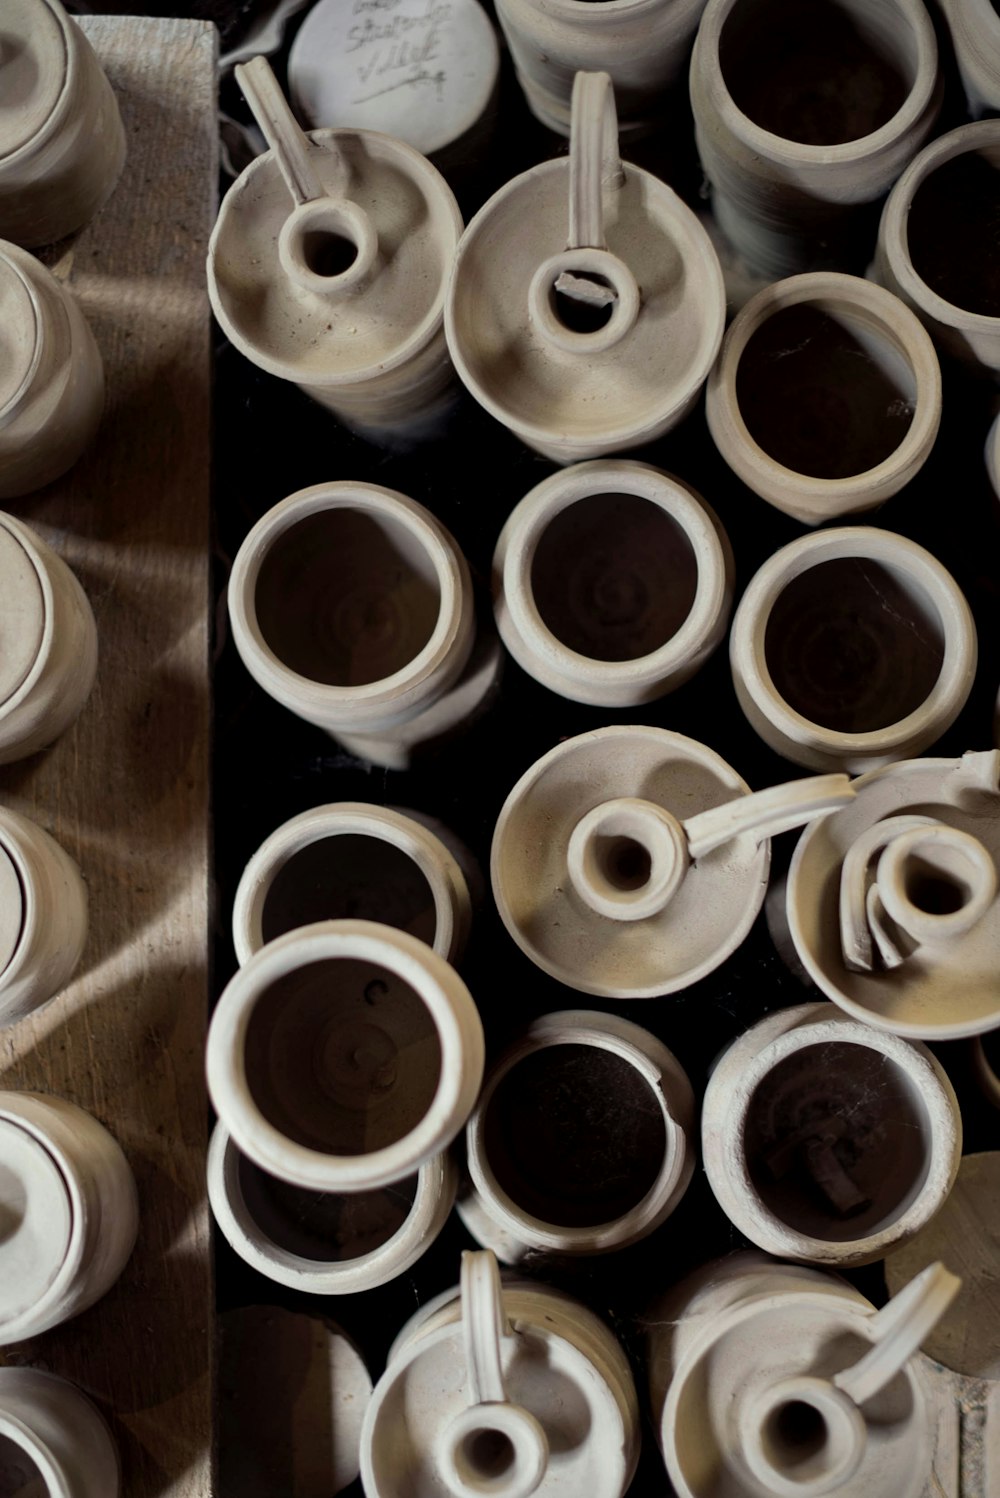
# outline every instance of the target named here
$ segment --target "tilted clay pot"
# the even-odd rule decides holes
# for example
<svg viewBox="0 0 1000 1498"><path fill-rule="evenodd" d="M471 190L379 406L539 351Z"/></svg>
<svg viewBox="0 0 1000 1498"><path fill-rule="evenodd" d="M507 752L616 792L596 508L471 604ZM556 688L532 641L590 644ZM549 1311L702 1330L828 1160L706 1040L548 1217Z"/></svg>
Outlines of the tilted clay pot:
<svg viewBox="0 0 1000 1498"><path fill-rule="evenodd" d="M770 504L808 525L873 509L900 490L919 471L934 445L941 418L941 375L932 341L914 314L899 299L863 279L830 272L816 272L787 279L762 289L739 313L728 330L707 387L706 415L716 447L739 478Z"/></svg>
<svg viewBox="0 0 1000 1498"><path fill-rule="evenodd" d="M938 0L950 33L970 112L974 120L1000 111L1000 13L991 0Z"/></svg>
<svg viewBox="0 0 1000 1498"><path fill-rule="evenodd" d="M984 457L988 476L997 499L1000 500L1000 414L998 414L991 426L986 440Z"/></svg>
<svg viewBox="0 0 1000 1498"><path fill-rule="evenodd" d="M702 1147L709 1184L727 1215L745 1237L771 1254L804 1262L846 1268L879 1260L919 1232L942 1205L955 1181L962 1149L962 1126L957 1097L942 1067L926 1047L873 1029L824 1002L785 1010L761 1020L729 1047L715 1067L705 1095L702 1117Z"/></svg>
<svg viewBox="0 0 1000 1498"><path fill-rule="evenodd" d="M945 1040L978 1034L1000 1025L1000 899L997 895L1000 859L1000 751L985 751L954 759L913 759L867 774L855 782L856 800L802 836L793 856L786 887L785 917L796 954L810 979L849 1014L880 1029L917 1039Z"/></svg>
<svg viewBox="0 0 1000 1498"><path fill-rule="evenodd" d="M482 1024L471 994L450 965L416 937L369 921L341 920L316 923L268 943L234 975L215 1008L208 1035L207 1075L214 1107L237 1148L270 1175L312 1191L365 1192L401 1181L447 1147L469 1117L481 1084L484 1054Z"/></svg>
<svg viewBox="0 0 1000 1498"><path fill-rule="evenodd" d="M885 205L879 229L874 271L878 281L914 308L943 352L995 376L1000 372L1000 277L995 250L994 228L1000 208L1000 120L990 119L955 129L930 143L899 178Z"/></svg>
<svg viewBox="0 0 1000 1498"><path fill-rule="evenodd" d="M463 224L453 194L432 163L400 141L373 131L323 129L305 136L296 124L264 57L237 68L237 76L271 149L251 163L226 195L209 245L208 283L213 309L228 337L247 358L268 372L299 385L350 423L378 431L405 430L429 421L450 397L451 372L443 330L444 287Z"/></svg>
<svg viewBox="0 0 1000 1498"><path fill-rule="evenodd" d="M524 670L561 696L599 706L630 706L655 699L683 684L696 672L720 642L726 628L732 596L732 554L725 531L704 499L680 480L649 465L625 459L608 459L575 465L544 480L515 507L500 534L493 560L494 609L502 641Z"/></svg>
<svg viewBox="0 0 1000 1498"><path fill-rule="evenodd" d="M239 1152L221 1123L216 1125L208 1150L207 1172L209 1200L218 1226L236 1254L267 1278L290 1288L317 1295L351 1294L383 1285L407 1271L433 1243L446 1222L456 1195L457 1173L447 1154L434 1155L411 1177L373 1191L342 1194L306 1189L268 1174Z"/></svg>
<svg viewBox="0 0 1000 1498"><path fill-rule="evenodd" d="M956 1295L961 1282L940 1264L933 1264L880 1311L840 1277L778 1262L748 1251L719 1260L692 1275L656 1305L650 1315L650 1375L653 1410L667 1469L680 1498L919 1498L929 1480L933 1455L932 1428L933 1394L914 1355Z"/></svg>
<svg viewBox="0 0 1000 1498"><path fill-rule="evenodd" d="M87 890L77 865L50 835L26 817L0 807L0 1027L15 1023L59 993L70 980L82 956L87 934Z"/></svg>
<svg viewBox="0 0 1000 1498"><path fill-rule="evenodd" d="M0 1241L0 1347L39 1335L85 1310L108 1291L120 1275L134 1246L138 1225L138 1200L134 1178L122 1150L108 1131L88 1113L63 1098L32 1093L0 1092L0 1212L6 1229Z"/></svg>
<svg viewBox="0 0 1000 1498"><path fill-rule="evenodd" d="M20 496L42 487L72 467L97 432L104 405L103 365L93 336L74 299L33 256L13 244L0 242L0 353L0 500Z"/></svg>
<svg viewBox="0 0 1000 1498"><path fill-rule="evenodd" d="M756 732L780 755L812 769L863 772L919 752L938 739L960 713L975 679L978 640L969 606L950 573L924 548L895 533L857 525L800 537L774 554L755 574L736 609L730 639L731 669L739 703Z"/></svg>
<svg viewBox="0 0 1000 1498"><path fill-rule="evenodd" d="M477 1498L488 1493L499 1498L564 1498L622 1498L635 1471L640 1439L638 1404L628 1362L615 1337L591 1311L557 1290L523 1282L501 1283L492 1253L463 1253L461 1286L423 1307L398 1335L367 1411L362 1431L361 1474L367 1498L439 1498Z"/></svg>
<svg viewBox="0 0 1000 1498"><path fill-rule="evenodd" d="M88 40L57 0L4 0L2 49L0 53L0 237L29 248L49 244L84 226L96 213L115 187L125 160L125 137L116 99Z"/></svg>
<svg viewBox="0 0 1000 1498"><path fill-rule="evenodd" d="M446 307L446 333L455 368L476 400L527 444L559 463L602 456L650 442L675 426L693 405L721 343L726 302L718 259L701 223L671 189L647 172L619 160L613 92L606 73L576 74L570 159L548 161L513 179L488 201L467 227L456 253Z"/></svg>
<svg viewBox="0 0 1000 1498"><path fill-rule="evenodd" d="M497 908L514 942L544 971L577 991L615 998L650 998L681 990L714 970L742 943L762 905L770 862L770 837L844 804L854 795L845 775L805 779L752 794L743 779L711 748L674 732L645 726L614 726L565 740L532 765L511 791L496 822L491 855L491 876Z"/></svg>
<svg viewBox="0 0 1000 1498"><path fill-rule="evenodd" d="M937 116L941 94L935 32L921 0L823 0L806 8L790 0L709 0L695 43L689 78L697 148L712 189L712 211L724 232L751 270L774 279L812 269L847 269L863 263L868 244L866 218L925 141Z"/></svg>
<svg viewBox="0 0 1000 1498"><path fill-rule="evenodd" d="M50 1373L32 1367L0 1367L0 1479L11 1494L42 1498L118 1498L120 1491L120 1469L117 1449L103 1417L87 1397L73 1384Z"/></svg>
<svg viewBox="0 0 1000 1498"><path fill-rule="evenodd" d="M658 1228L677 1207L693 1176L695 1103L689 1079L671 1052L650 1032L617 1016L575 1009L542 1016L507 1050L489 1074L465 1133L471 1189L459 1202L459 1212L470 1233L506 1263L516 1263L529 1251L580 1254L606 1253L639 1240Z"/></svg>

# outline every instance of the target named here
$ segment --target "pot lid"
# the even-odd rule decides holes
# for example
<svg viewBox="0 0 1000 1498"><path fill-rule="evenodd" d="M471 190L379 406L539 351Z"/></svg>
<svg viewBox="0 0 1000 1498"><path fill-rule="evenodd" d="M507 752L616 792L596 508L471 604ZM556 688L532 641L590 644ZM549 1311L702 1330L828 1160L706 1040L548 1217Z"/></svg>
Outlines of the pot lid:
<svg viewBox="0 0 1000 1498"><path fill-rule="evenodd" d="M6 969L13 957L18 945L23 926L24 910L24 899L20 880L13 862L4 848L0 845L0 977Z"/></svg>
<svg viewBox="0 0 1000 1498"><path fill-rule="evenodd" d="M0 518L0 717L6 703L19 689L31 671L42 644L45 620L44 596L36 568L17 536L5 527ZM0 347L4 341L2 284L0 284ZM2 283L2 261L0 261L0 283Z"/></svg>
<svg viewBox="0 0 1000 1498"><path fill-rule="evenodd" d="M12 246L4 250L0 245L0 428L15 415L19 401L32 375L37 356L41 333L34 294L27 280L19 268L14 257L18 253Z"/></svg>
<svg viewBox="0 0 1000 1498"><path fill-rule="evenodd" d="M54 1157L31 1133L9 1118L0 1118L0 1335L5 1343L10 1338L3 1333L19 1318L30 1313L56 1280L69 1252L73 1223L72 1206L66 1182Z"/></svg>
<svg viewBox="0 0 1000 1498"><path fill-rule="evenodd" d="M67 39L55 8L41 0L4 0L0 41L0 164L36 137L54 111L65 86L68 67Z"/></svg>

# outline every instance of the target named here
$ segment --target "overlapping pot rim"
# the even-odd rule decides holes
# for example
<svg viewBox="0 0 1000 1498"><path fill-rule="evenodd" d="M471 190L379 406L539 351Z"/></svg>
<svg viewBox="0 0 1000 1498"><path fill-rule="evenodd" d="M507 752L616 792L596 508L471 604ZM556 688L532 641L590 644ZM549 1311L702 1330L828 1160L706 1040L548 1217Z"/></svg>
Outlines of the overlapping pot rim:
<svg viewBox="0 0 1000 1498"><path fill-rule="evenodd" d="M33 318L34 346L29 363L17 387L0 410L0 431L13 422L21 410L37 375L43 356L43 331L45 316L36 286L18 262L21 256L27 257L30 253L12 242L0 239L0 258L18 279L28 298ZM43 274L48 274L47 269L38 262L39 271ZM9 517L4 515L0 523L5 523ZM4 162L0 158L0 173Z"/></svg>
<svg viewBox="0 0 1000 1498"><path fill-rule="evenodd" d="M931 337L912 310L890 291L859 277L824 271L791 276L762 288L740 311L728 329L706 388L706 417L713 440L736 475L764 499L801 519L808 508L813 524L832 517L848 507L859 508L867 493L872 507L895 494L929 456L940 426L942 395L940 367ZM778 312L800 305L814 305L820 312L856 312L906 359L916 385L913 418L899 445L876 466L842 478L823 478L798 472L778 462L752 437L740 410L736 386L741 361L753 336ZM788 490L788 504L779 505L765 490L779 484Z"/></svg>
<svg viewBox="0 0 1000 1498"><path fill-rule="evenodd" d="M3 1019L3 990L30 968L46 939L45 926L45 912L38 898L38 888L30 853L27 858L20 841L23 835L22 820L18 814L0 806L0 847L10 861L20 886L22 913L20 932L9 960L0 970L0 1030L13 1021ZM27 842L36 831L50 836L35 824L30 825Z"/></svg>
<svg viewBox="0 0 1000 1498"><path fill-rule="evenodd" d="M801 166L825 166L848 165L860 158L875 157L920 124L921 117L932 102L938 83L938 51L933 25L919 0L894 0L902 20L908 24L916 43L916 77L903 104L893 117L868 135L832 146L816 146L787 139L761 127L739 109L731 95L719 61L719 45L723 29L740 0L709 0L697 34L691 65L692 85L701 70L700 53L710 49L712 100L727 130L768 160Z"/></svg>
<svg viewBox="0 0 1000 1498"><path fill-rule="evenodd" d="M709 645L715 630L721 635L726 608L731 554L723 529L704 499L682 480L644 463L628 459L604 458L576 464L543 480L518 503L501 531L493 559L495 617L504 644L526 672L537 675L527 645L547 656L544 684L566 696L598 706L620 705L619 691L627 693L623 706L656 698L670 689L670 680ZM696 592L690 610L677 632L653 652L622 661L605 661L584 655L565 645L546 625L534 600L531 574L537 547L550 524L579 501L614 491L648 501L678 526L692 547L697 575Z"/></svg>
<svg viewBox="0 0 1000 1498"><path fill-rule="evenodd" d="M591 0L545 0L544 8L535 1L530 8L545 17L576 22L586 22L587 31L599 31L606 25L615 26L625 18L645 18L664 9L664 0L603 0L597 5ZM695 14L703 7L698 0L686 0L688 13ZM673 8L680 8L673 0ZM504 6L505 12L510 7Z"/></svg>
<svg viewBox="0 0 1000 1498"><path fill-rule="evenodd" d="M38 546L40 538L25 524L9 513L0 511L0 529L6 530L26 554L36 577L42 597L43 626L36 656L25 678L12 695L0 704L0 722L16 713L24 702L35 690L47 670L56 647L56 601L51 577L44 557Z"/></svg>
<svg viewBox="0 0 1000 1498"><path fill-rule="evenodd" d="M447 1147L466 1122L482 1082L484 1043L480 1018L471 995L452 967L428 946L409 934L370 921L340 920L314 923L279 937L258 951L232 978L217 1003L209 1028L206 1061L208 1086L213 1105L238 1150L267 1173L292 1184L319 1191L362 1192L393 1184L416 1172L421 1164ZM441 1049L437 1089L425 1115L411 1131L391 1143L365 1154L336 1155L297 1144L269 1122L254 1101L245 1069L245 1042L256 1003L275 981L314 963L345 958L368 961L395 974L413 990L433 1020Z"/></svg>
<svg viewBox="0 0 1000 1498"><path fill-rule="evenodd" d="M732 674L741 676L747 695L774 730L797 746L847 761L865 756L887 756L912 744L924 745L939 737L958 715L968 696L975 674L978 651L976 631L969 606L950 573L930 552L904 536L867 526L844 526L820 531L797 538L769 558L751 580L737 608L729 640ZM903 718L881 728L852 734L825 728L792 709L775 687L765 660L766 623L781 592L799 576L824 562L854 558L866 559L912 576L935 608L944 638L944 657L937 681L923 702Z"/></svg>

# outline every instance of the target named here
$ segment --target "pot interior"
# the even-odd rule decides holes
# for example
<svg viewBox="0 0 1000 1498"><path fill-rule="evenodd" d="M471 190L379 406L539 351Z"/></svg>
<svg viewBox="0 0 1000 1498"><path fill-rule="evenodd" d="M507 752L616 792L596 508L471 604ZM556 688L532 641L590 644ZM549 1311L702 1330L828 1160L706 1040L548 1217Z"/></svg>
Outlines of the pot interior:
<svg viewBox="0 0 1000 1498"><path fill-rule="evenodd" d="M438 922L433 893L427 878L408 853L382 838L358 833L345 833L322 837L296 850L276 871L265 896L261 914L262 937L265 943L302 926L329 919L363 919L406 931L433 946Z"/></svg>
<svg viewBox="0 0 1000 1498"><path fill-rule="evenodd" d="M9 1437L0 1434L0 1498L48 1498L50 1489L40 1470L29 1454Z"/></svg>
<svg viewBox="0 0 1000 1498"><path fill-rule="evenodd" d="M907 246L914 269L929 288L946 301L968 313L1000 318L1000 144L992 149L968 151L943 162L916 189L907 219Z"/></svg>
<svg viewBox="0 0 1000 1498"><path fill-rule="evenodd" d="M394 1185L372 1191L346 1194L308 1190L273 1178L245 1157L240 1157L238 1168L239 1189L249 1214L264 1237L288 1253L319 1264L354 1260L375 1251L397 1234L413 1208L418 1182L417 1173Z"/></svg>

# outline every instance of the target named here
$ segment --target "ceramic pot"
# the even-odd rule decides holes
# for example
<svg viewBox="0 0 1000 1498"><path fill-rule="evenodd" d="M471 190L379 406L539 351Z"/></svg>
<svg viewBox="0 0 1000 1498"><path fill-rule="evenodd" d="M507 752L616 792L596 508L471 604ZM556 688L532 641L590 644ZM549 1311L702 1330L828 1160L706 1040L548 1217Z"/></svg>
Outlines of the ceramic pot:
<svg viewBox="0 0 1000 1498"><path fill-rule="evenodd" d="M799 538L777 552L755 573L737 609L730 637L730 659L737 698L752 727L779 755L812 769L863 772L927 748L951 725L967 699L977 668L977 637L969 606L953 578L931 554L910 540L890 532L862 526L827 530Z"/></svg>
<svg viewBox="0 0 1000 1498"><path fill-rule="evenodd" d="M716 447L739 478L770 504L808 525L874 509L906 485L922 467L936 440L941 414L941 376L932 341L914 314L896 297L860 278L828 272L793 277L764 288L743 308L729 328L707 388L706 415Z"/></svg>
<svg viewBox="0 0 1000 1498"><path fill-rule="evenodd" d="M564 697L598 706L629 706L650 701L680 686L696 672L720 642L726 628L732 596L732 552L723 527L703 498L681 481L649 465L617 458L576 465L545 479L516 506L501 532L493 560L494 609L501 638L522 669Z"/></svg>
<svg viewBox="0 0 1000 1498"><path fill-rule="evenodd" d="M52 243L88 223L111 194L125 160L125 136L115 96L86 37L57 0L4 0L3 52L0 56L0 94L5 102L0 159L0 236L28 248Z"/></svg>
<svg viewBox="0 0 1000 1498"><path fill-rule="evenodd" d="M570 133L572 87L576 72L606 69L614 87L620 125L623 133L636 134L650 129L663 113L664 95L681 75L706 0L607 0L599 5L578 0L499 0L497 11L527 103L541 123L567 137Z"/></svg>
<svg viewBox="0 0 1000 1498"><path fill-rule="evenodd" d="M920 1498L929 1479L933 1454L931 1419L935 1399L915 1354L953 1299L961 1282L939 1264L932 1265L880 1311L840 1277L783 1264L749 1251L717 1261L687 1279L656 1306L651 1315L650 1372L653 1411L668 1472L679 1498L823 1498Z"/></svg>
<svg viewBox="0 0 1000 1498"><path fill-rule="evenodd" d="M235 71L270 148L248 166L224 199L208 250L208 286L214 312L231 342L260 369L299 385L348 423L379 432L410 431L429 423L450 398L451 375L442 323L445 283L462 228L458 205L443 178L425 158L402 142L372 131L326 130L301 133L263 57Z"/></svg>
<svg viewBox="0 0 1000 1498"><path fill-rule="evenodd" d="M653 727L614 726L565 740L537 761L512 789L496 822L491 855L491 876L497 908L512 938L536 965L572 989L611 998L649 998L676 992L712 972L745 938L763 903L770 861L769 837L846 803L853 793L845 775L802 780L752 794L745 782L713 749L679 734Z"/></svg>
<svg viewBox="0 0 1000 1498"><path fill-rule="evenodd" d="M339 1195L308 1190L270 1176L239 1152L221 1124L216 1125L208 1151L207 1172L209 1200L218 1226L237 1255L266 1278L290 1288L317 1295L351 1294L383 1285L407 1271L435 1241L448 1217L456 1195L457 1173L446 1153L431 1157L413 1177L374 1191Z"/></svg>
<svg viewBox="0 0 1000 1498"><path fill-rule="evenodd" d="M879 230L874 272L880 283L908 303L922 319L943 352L994 375L1000 372L1000 277L997 272L991 230L1000 207L1000 120L986 120L949 132L930 143L902 174L885 204Z"/></svg>
<svg viewBox="0 0 1000 1498"><path fill-rule="evenodd" d="M697 148L711 186L714 217L749 268L773 280L806 270L860 268L868 252L869 215L930 134L940 105L937 47L932 24L920 0L828 0L805 11L790 0L709 0L695 43L689 78Z"/></svg>
<svg viewBox="0 0 1000 1498"><path fill-rule="evenodd" d="M46 831L26 818L0 806L0 1027L15 1023L59 993L67 985L81 958L87 935L87 890L77 865Z"/></svg>
<svg viewBox="0 0 1000 1498"><path fill-rule="evenodd" d="M88 1113L63 1098L30 1093L0 1092L0 1207L7 1229L0 1243L0 1347L38 1335L70 1319L102 1297L118 1279L133 1249L138 1227L138 1201L134 1177L121 1149L109 1132Z"/></svg>
<svg viewBox="0 0 1000 1498"><path fill-rule="evenodd" d="M804 835L794 853L787 880L785 918L795 951L810 980L851 1015L876 1028L919 1040L948 1040L979 1034L1000 1025L1000 899L996 898L1000 857L1000 752L989 751L952 759L913 759L868 774L855 782L856 800Z"/></svg>
<svg viewBox="0 0 1000 1498"><path fill-rule="evenodd" d="M947 23L972 119L1000 112L1000 14L990 0L938 0Z"/></svg>
<svg viewBox="0 0 1000 1498"><path fill-rule="evenodd" d="M1000 413L992 423L986 439L984 456L988 476L995 495L1000 501Z"/></svg>
<svg viewBox="0 0 1000 1498"><path fill-rule="evenodd" d="M270 940L318 920L350 916L373 920L407 931L423 940L447 960L454 961L463 949L471 919L471 895L461 866L449 848L427 825L394 809L357 802L340 802L310 810L281 825L262 845L246 867L235 895L232 936L241 965Z"/></svg>
<svg viewBox="0 0 1000 1498"><path fill-rule="evenodd" d="M69 568L28 526L0 512L0 764L20 759L50 744L75 721L91 691L97 667L97 630L87 597Z"/></svg>
<svg viewBox="0 0 1000 1498"><path fill-rule="evenodd" d="M957 1100L946 1073L928 1049L848 1018L826 1002L804 1005L766 1017L734 1042L717 1063L706 1091L702 1115L702 1146L708 1182L728 1217L748 1240L776 1256L845 1269L881 1259L919 1231L944 1203L957 1175L962 1146L962 1124Z"/></svg>
<svg viewBox="0 0 1000 1498"><path fill-rule="evenodd" d="M594 1314L561 1292L525 1282L501 1283L492 1253L463 1253L461 1286L421 1309L398 1336L368 1408L362 1430L361 1475L367 1498L438 1498L476 1498L487 1493L503 1498L587 1494L594 1498L623 1498L637 1462L640 1436L637 1400L627 1360L613 1335Z"/></svg>
<svg viewBox="0 0 1000 1498"><path fill-rule="evenodd" d="M480 404L530 446L559 463L598 457L653 441L677 424L692 406L718 352L724 325L725 299L719 262L702 225L674 192L650 174L619 159L613 93L606 73L579 73L575 82L570 158L544 162L512 180L486 203L466 229L457 251L446 306L446 335L457 373Z"/></svg>
<svg viewBox="0 0 1000 1498"><path fill-rule="evenodd" d="M27 1367L0 1367L0 1479L9 1493L48 1498L119 1498L120 1474L118 1453L106 1423L92 1403L73 1384L50 1373Z"/></svg>
<svg viewBox="0 0 1000 1498"><path fill-rule="evenodd" d="M0 500L20 496L42 487L71 468L97 432L104 404L103 366L94 338L74 299L34 257L14 244L0 242L0 321L4 334L4 357L0 371Z"/></svg>
<svg viewBox="0 0 1000 1498"><path fill-rule="evenodd" d="M990 1046L989 1054L981 1037L977 1036L971 1041L971 1049L973 1073L982 1093L994 1107L1000 1108L1000 1072L997 1068L997 1054L995 1042Z"/></svg>
<svg viewBox="0 0 1000 1498"><path fill-rule="evenodd" d="M484 1049L480 1017L468 989L447 962L414 936L372 922L346 920L315 923L269 943L235 974L217 1004L208 1033L207 1079L215 1108L238 1149L263 1170L284 1181L316 1192L365 1192L401 1181L447 1147L468 1119L482 1080Z"/></svg>
<svg viewBox="0 0 1000 1498"><path fill-rule="evenodd" d="M496 682L499 647L486 636L476 651L473 597L468 567L453 537L425 508L393 490L347 481L300 490L267 512L247 536L234 561L228 589L229 611L235 645L252 677L270 695L299 716L331 733L349 750L386 767L405 769L413 752L444 737L484 704Z"/></svg>
<svg viewBox="0 0 1000 1498"><path fill-rule="evenodd" d="M530 1251L570 1254L604 1253L626 1246L656 1230L676 1208L693 1176L695 1102L689 1079L671 1052L653 1034L619 1017L588 1011L561 1011L538 1018L492 1068L466 1130L470 1191L459 1202L459 1212L470 1233L506 1263L516 1263Z"/></svg>

